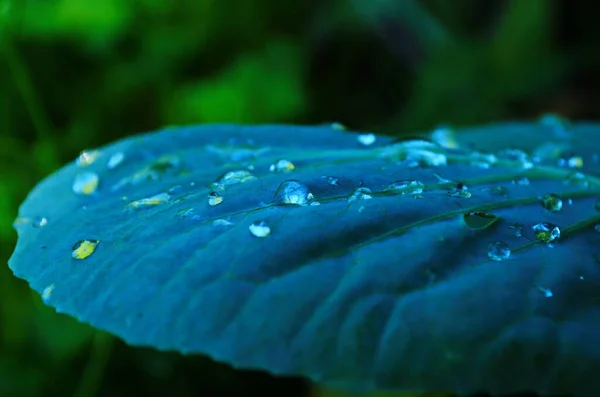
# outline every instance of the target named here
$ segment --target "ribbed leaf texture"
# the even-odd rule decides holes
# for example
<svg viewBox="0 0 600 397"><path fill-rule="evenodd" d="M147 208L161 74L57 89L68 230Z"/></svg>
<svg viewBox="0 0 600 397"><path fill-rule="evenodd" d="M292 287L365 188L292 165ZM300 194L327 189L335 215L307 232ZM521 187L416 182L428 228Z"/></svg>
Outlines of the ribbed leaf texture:
<svg viewBox="0 0 600 397"><path fill-rule="evenodd" d="M35 187L21 207L17 222L18 244L9 264L16 276L27 280L49 306L124 339L129 344L210 356L241 368L260 368L275 374L298 374L318 382L350 390L396 390L506 393L520 391L581 396L600 395L600 225L600 162L600 124L568 124L552 117L536 123L504 123L456 131L443 129L406 141L343 131L339 125L315 127L209 125L167 129L126 139L82 155Z"/></svg>

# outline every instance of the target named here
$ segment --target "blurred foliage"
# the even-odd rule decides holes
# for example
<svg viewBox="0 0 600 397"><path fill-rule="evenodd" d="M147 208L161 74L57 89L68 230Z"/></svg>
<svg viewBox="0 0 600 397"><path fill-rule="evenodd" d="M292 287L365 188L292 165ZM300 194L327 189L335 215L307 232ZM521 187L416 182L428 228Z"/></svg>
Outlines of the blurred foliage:
<svg viewBox="0 0 600 397"><path fill-rule="evenodd" d="M501 119L530 118L551 111L578 118L598 119L600 53L597 46L600 34L592 1L542 0L455 0L326 0L221 0L0 0L0 255L6 263L17 238L11 226L19 204L38 180L72 159L84 148L94 147L130 134L173 124L214 122L267 123L314 123L340 121L355 129L395 134L433 128L440 123L469 124ZM0 270L0 396L182 395L251 395L272 388L288 396L310 393L301 379L274 379L263 373L237 371L203 358L131 348L47 308L4 266Z"/></svg>

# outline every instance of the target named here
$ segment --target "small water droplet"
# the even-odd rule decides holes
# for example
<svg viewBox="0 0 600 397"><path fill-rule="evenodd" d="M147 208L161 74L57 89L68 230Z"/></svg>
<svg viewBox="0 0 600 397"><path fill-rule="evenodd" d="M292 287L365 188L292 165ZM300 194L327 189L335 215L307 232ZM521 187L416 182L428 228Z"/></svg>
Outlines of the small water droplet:
<svg viewBox="0 0 600 397"><path fill-rule="evenodd" d="M100 155L100 151L96 150L85 150L80 153L80 154L76 160L76 165L79 167L85 167L90 165L96 161Z"/></svg>
<svg viewBox="0 0 600 397"><path fill-rule="evenodd" d="M48 302L52 295L55 289L55 284L53 283L49 285L43 290L43 291L41 295L42 300L44 303Z"/></svg>
<svg viewBox="0 0 600 397"><path fill-rule="evenodd" d="M511 149L507 149L500 152L499 155L513 161L517 161L520 165L522 169L530 169L534 167L534 162L526 152L522 150L513 148Z"/></svg>
<svg viewBox="0 0 600 397"><path fill-rule="evenodd" d="M334 122L330 124L329 123L330 128L337 130L343 131L347 130L346 126L339 122Z"/></svg>
<svg viewBox="0 0 600 397"><path fill-rule="evenodd" d="M47 225L48 223L48 219L45 217L37 217L32 220L32 226L36 228L41 228Z"/></svg>
<svg viewBox="0 0 600 397"><path fill-rule="evenodd" d="M483 212L468 212L463 215L463 221L466 227L473 230L479 230L487 228L499 220L499 217L495 215Z"/></svg>
<svg viewBox="0 0 600 397"><path fill-rule="evenodd" d="M72 187L73 193L81 195L90 195L96 192L100 180L98 174L91 172L80 172L76 174Z"/></svg>
<svg viewBox="0 0 600 397"><path fill-rule="evenodd" d="M456 138L456 135L453 129L447 126L439 126L431 133L432 140L442 147L450 149L457 149L459 146L458 142Z"/></svg>
<svg viewBox="0 0 600 397"><path fill-rule="evenodd" d="M250 233L256 237L266 237L270 234L271 230L269 226L263 221L259 221L252 223L249 227L249 229Z"/></svg>
<svg viewBox="0 0 600 397"><path fill-rule="evenodd" d="M213 191L208 194L208 204L211 206L215 206L221 204L223 201L223 197L218 193Z"/></svg>
<svg viewBox="0 0 600 397"><path fill-rule="evenodd" d="M489 244L488 257L492 260L496 261L500 261L508 259L511 255L511 251L509 247L505 242L500 241L496 241Z"/></svg>
<svg viewBox="0 0 600 397"><path fill-rule="evenodd" d="M514 180L513 183L514 184L522 186L528 186L530 185L530 181L527 177L523 176Z"/></svg>
<svg viewBox="0 0 600 397"><path fill-rule="evenodd" d="M424 190L424 185L422 182L414 180L401 180L392 183L385 187L383 191L385 192L389 192L397 194L405 195L409 194L414 195L422 193Z"/></svg>
<svg viewBox="0 0 600 397"><path fill-rule="evenodd" d="M120 165L124 160L125 156L123 152L117 152L110 156L110 157L107 162L107 165L106 165L108 169L114 169Z"/></svg>
<svg viewBox="0 0 600 397"><path fill-rule="evenodd" d="M462 183L458 183L455 187L448 192L449 195L453 197L465 198L469 198L473 195L468 191L468 187Z"/></svg>
<svg viewBox="0 0 600 397"><path fill-rule="evenodd" d="M570 198L567 199L567 204L570 206L574 205L573 204L573 200Z"/></svg>
<svg viewBox="0 0 600 397"><path fill-rule="evenodd" d="M78 260L82 260L87 258L92 255L95 251L100 242L99 240L92 240L84 239L86 240L81 240L75 243L72 248L72 258Z"/></svg>
<svg viewBox="0 0 600 397"><path fill-rule="evenodd" d="M496 156L490 153L476 152L472 152L469 156L469 161L471 165L483 169L487 169L496 164L498 160Z"/></svg>
<svg viewBox="0 0 600 397"><path fill-rule="evenodd" d="M364 133L358 135L357 138L358 143L364 146L369 146L375 143L376 141L376 135L372 133Z"/></svg>
<svg viewBox="0 0 600 397"><path fill-rule="evenodd" d="M321 176L321 178L327 181L327 183L333 186L337 185L339 181L339 178L331 176Z"/></svg>
<svg viewBox="0 0 600 397"><path fill-rule="evenodd" d="M257 179L250 171L246 170L236 170L227 172L220 176L215 182L210 185L210 187L216 190L224 190L226 186L228 186L243 183Z"/></svg>
<svg viewBox="0 0 600 397"><path fill-rule="evenodd" d="M192 207L187 207L189 208L184 208L177 211L176 216L185 218L189 217L193 215L194 208Z"/></svg>
<svg viewBox="0 0 600 397"><path fill-rule="evenodd" d="M274 200L275 204L298 205L308 205L314 198L307 185L297 180L286 180L280 184L275 193Z"/></svg>
<svg viewBox="0 0 600 397"><path fill-rule="evenodd" d="M509 225L508 228L510 230L511 234L515 236L516 237L521 237L523 231L524 225L516 222Z"/></svg>
<svg viewBox="0 0 600 397"><path fill-rule="evenodd" d="M545 298L549 298L553 296L553 292L550 289L541 287L537 287L538 291L542 293L543 294Z"/></svg>
<svg viewBox="0 0 600 397"><path fill-rule="evenodd" d="M563 167L572 168L583 168L584 162L582 157L577 155L571 155L564 158L559 159L558 165Z"/></svg>
<svg viewBox="0 0 600 397"><path fill-rule="evenodd" d="M559 238L561 234L559 227L553 224L543 222L545 223L540 223L533 226L532 227L535 236L537 240L542 242L548 244Z"/></svg>
<svg viewBox="0 0 600 397"><path fill-rule="evenodd" d="M270 165L269 170L272 172L289 172L294 170L295 168L294 164L291 161L283 159L281 159Z"/></svg>
<svg viewBox="0 0 600 397"><path fill-rule="evenodd" d="M126 205L126 209L141 209L150 207L162 204L167 202L172 197L167 193L160 193L153 196L148 197L133 201Z"/></svg>
<svg viewBox="0 0 600 397"><path fill-rule="evenodd" d="M455 184L455 182L449 179L447 179L443 177L439 174L438 173L434 173L433 175L436 179L439 184Z"/></svg>
<svg viewBox="0 0 600 397"><path fill-rule="evenodd" d="M217 219L212 222L212 223L214 227L225 227L230 226L235 224L225 219Z"/></svg>
<svg viewBox="0 0 600 397"><path fill-rule="evenodd" d="M541 205L547 210L551 212L558 212L562 209L563 205L562 199L557 195L553 193L550 193L545 195L541 197Z"/></svg>
<svg viewBox="0 0 600 397"><path fill-rule="evenodd" d="M354 190L347 198L347 202L352 202L360 200L365 200L372 199L372 194L371 196L372 191L368 188L364 187L359 187Z"/></svg>

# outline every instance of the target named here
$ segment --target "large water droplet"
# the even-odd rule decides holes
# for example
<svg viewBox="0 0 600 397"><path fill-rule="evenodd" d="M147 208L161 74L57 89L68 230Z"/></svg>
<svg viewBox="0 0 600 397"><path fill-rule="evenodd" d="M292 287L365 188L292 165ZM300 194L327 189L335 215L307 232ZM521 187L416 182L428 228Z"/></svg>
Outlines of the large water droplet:
<svg viewBox="0 0 600 397"><path fill-rule="evenodd" d="M505 242L500 241L496 241L489 244L488 257L495 261L501 261L509 258L511 254L511 251L509 247Z"/></svg>
<svg viewBox="0 0 600 397"><path fill-rule="evenodd" d="M215 206L221 204L223 201L223 197L218 193L213 191L208 194L208 204L211 206Z"/></svg>
<svg viewBox="0 0 600 397"><path fill-rule="evenodd" d="M90 165L96 161L101 154L100 151L96 150L85 150L80 153L80 154L76 160L76 165L79 167L85 167Z"/></svg>
<svg viewBox="0 0 600 397"><path fill-rule="evenodd" d="M98 174L91 172L80 172L76 174L72 187L73 192L80 195L90 195L96 192L100 180Z"/></svg>
<svg viewBox="0 0 600 397"><path fill-rule="evenodd" d="M259 221L252 223L249 227L250 232L253 236L263 238L261 237L266 237L270 234L271 230L269 226L263 221Z"/></svg>
<svg viewBox="0 0 600 397"><path fill-rule="evenodd" d="M100 240L92 240L84 239L86 240L81 240L75 243L72 248L72 258L78 260L82 260L87 258L93 254L100 243Z"/></svg>
<svg viewBox="0 0 600 397"><path fill-rule="evenodd" d="M561 198L557 195L553 193L550 193L545 195L541 197L541 205L547 210L553 212L558 212L562 209L563 205L563 202Z"/></svg>
<svg viewBox="0 0 600 397"><path fill-rule="evenodd" d="M540 223L533 226L532 227L535 236L537 240L548 244L559 238L561 234L559 227L553 224L543 222L545 223Z"/></svg>
<svg viewBox="0 0 600 397"><path fill-rule="evenodd" d="M357 142L362 145L365 146L369 146L375 143L376 141L376 135L372 133L362 133L364 134L359 134L357 137Z"/></svg>
<svg viewBox="0 0 600 397"><path fill-rule="evenodd" d="M348 196L347 201L348 202L352 202L360 200L365 200L372 199L371 190L368 188L364 187L360 187L356 189Z"/></svg>
<svg viewBox="0 0 600 397"><path fill-rule="evenodd" d="M295 168L294 164L291 161L283 159L281 159L270 165L269 170L272 172L276 172L281 173L293 171Z"/></svg>
<svg viewBox="0 0 600 397"><path fill-rule="evenodd" d="M110 156L110 157L107 162L107 165L106 165L108 169L114 169L120 165L124 160L125 156L123 152L117 152Z"/></svg>
<svg viewBox="0 0 600 397"><path fill-rule="evenodd" d="M220 176L215 182L210 185L213 189L219 190L223 190L227 186L243 183L257 179L250 171L244 170L236 170L227 172Z"/></svg>
<svg viewBox="0 0 600 397"><path fill-rule="evenodd" d="M277 204L300 205L309 205L314 198L307 185L297 180L287 180L282 182L275 193L274 202Z"/></svg>
<svg viewBox="0 0 600 397"><path fill-rule="evenodd" d="M424 190L424 185L422 182L414 180L401 180L392 183L385 187L383 191L392 193L405 195L408 194L414 195L422 193Z"/></svg>
<svg viewBox="0 0 600 397"><path fill-rule="evenodd" d="M160 193L153 196L148 197L133 201L126 205L126 209L141 209L151 207L165 203L170 200L171 196L167 193Z"/></svg>

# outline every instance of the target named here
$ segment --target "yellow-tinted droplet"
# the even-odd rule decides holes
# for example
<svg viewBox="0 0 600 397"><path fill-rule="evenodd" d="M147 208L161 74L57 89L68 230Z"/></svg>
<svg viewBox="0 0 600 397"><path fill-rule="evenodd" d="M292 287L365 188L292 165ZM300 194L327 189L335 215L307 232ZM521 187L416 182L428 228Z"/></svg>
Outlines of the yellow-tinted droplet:
<svg viewBox="0 0 600 397"><path fill-rule="evenodd" d="M167 193L162 193L149 197L133 201L126 205L126 209L138 209L150 207L162 204L166 202L170 199L170 195Z"/></svg>
<svg viewBox="0 0 600 397"><path fill-rule="evenodd" d="M208 196L208 204L211 206L215 206L220 204L223 202L223 198L219 193L212 191L214 192L210 192Z"/></svg>
<svg viewBox="0 0 600 397"><path fill-rule="evenodd" d="M72 259L82 260L87 258L92 255L95 251L100 242L99 240L89 240L81 240L74 244L72 248Z"/></svg>
<svg viewBox="0 0 600 397"><path fill-rule="evenodd" d="M431 136L432 140L441 146L445 148L452 149L457 149L459 146L454 130L449 127L445 126L440 126L434 130Z"/></svg>
<svg viewBox="0 0 600 397"><path fill-rule="evenodd" d="M563 206L563 203L561 198L557 195L553 193L551 193L543 196L542 195L541 202L542 206L547 210L553 212L557 212L561 210Z"/></svg>
<svg viewBox="0 0 600 397"><path fill-rule="evenodd" d="M90 165L96 161L100 155L100 151L96 150L85 150L80 153L80 154L76 161L76 165L79 167L85 167Z"/></svg>
<svg viewBox="0 0 600 397"><path fill-rule="evenodd" d="M257 179L250 171L246 170L236 170L227 172L222 175L214 182L209 185L212 188L216 190L224 190L226 186L228 186L243 183Z"/></svg>
<svg viewBox="0 0 600 397"><path fill-rule="evenodd" d="M294 164L290 161L283 159L281 159L270 165L269 170L272 172L289 172L294 170L295 168Z"/></svg>
<svg viewBox="0 0 600 397"><path fill-rule="evenodd" d="M535 236L537 240L542 242L548 244L559 238L561 234L559 227L553 224L549 223L540 223L533 226L532 227Z"/></svg>
<svg viewBox="0 0 600 397"><path fill-rule="evenodd" d="M76 175L73 184L72 189L74 193L82 195L90 195L96 192L99 184L99 177L96 173L92 172L81 172Z"/></svg>

